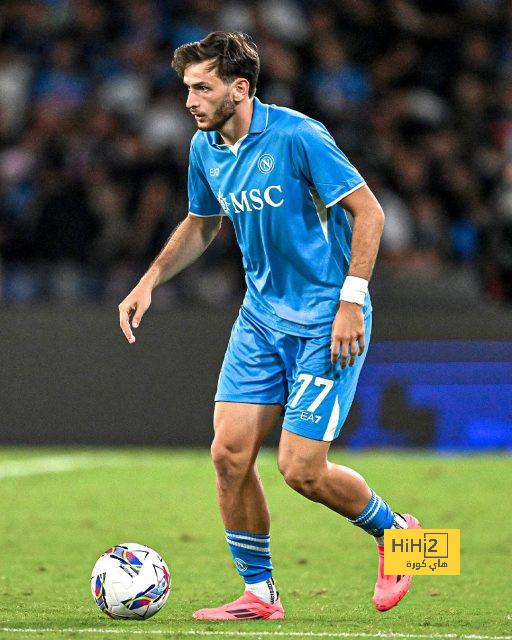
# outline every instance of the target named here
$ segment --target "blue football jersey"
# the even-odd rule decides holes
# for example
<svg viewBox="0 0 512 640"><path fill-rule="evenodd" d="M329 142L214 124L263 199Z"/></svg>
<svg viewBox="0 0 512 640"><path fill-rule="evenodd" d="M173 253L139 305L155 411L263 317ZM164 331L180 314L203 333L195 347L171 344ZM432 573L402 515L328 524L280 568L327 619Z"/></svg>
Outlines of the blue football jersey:
<svg viewBox="0 0 512 640"><path fill-rule="evenodd" d="M249 133L234 145L223 144L218 133L197 131L191 142L188 184L190 213L199 216L226 215L232 222L242 254L247 286L244 303L261 321L282 331L307 337L329 333L339 299L339 293L349 267L352 231L346 213L339 203L341 199L365 184L362 177L338 147L324 125L296 111L262 103L254 97L254 109ZM367 295L364 313L370 311L370 299Z"/></svg>

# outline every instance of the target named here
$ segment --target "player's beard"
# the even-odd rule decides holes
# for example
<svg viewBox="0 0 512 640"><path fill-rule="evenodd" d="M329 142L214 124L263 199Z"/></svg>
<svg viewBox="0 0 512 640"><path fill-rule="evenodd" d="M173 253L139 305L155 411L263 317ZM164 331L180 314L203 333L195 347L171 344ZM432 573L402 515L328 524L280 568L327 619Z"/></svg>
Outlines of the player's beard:
<svg viewBox="0 0 512 640"><path fill-rule="evenodd" d="M226 94L221 104L216 109L206 125L199 127L202 131L212 131L221 129L226 123L236 112L236 103Z"/></svg>

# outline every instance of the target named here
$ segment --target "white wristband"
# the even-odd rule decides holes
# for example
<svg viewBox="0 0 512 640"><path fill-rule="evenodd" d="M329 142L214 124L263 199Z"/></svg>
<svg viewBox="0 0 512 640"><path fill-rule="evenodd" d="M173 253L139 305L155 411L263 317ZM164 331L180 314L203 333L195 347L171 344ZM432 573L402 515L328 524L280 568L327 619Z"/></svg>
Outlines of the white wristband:
<svg viewBox="0 0 512 640"><path fill-rule="evenodd" d="M364 305L365 297L368 290L368 281L362 278L353 276L347 276L340 293L340 300L358 304L362 306Z"/></svg>

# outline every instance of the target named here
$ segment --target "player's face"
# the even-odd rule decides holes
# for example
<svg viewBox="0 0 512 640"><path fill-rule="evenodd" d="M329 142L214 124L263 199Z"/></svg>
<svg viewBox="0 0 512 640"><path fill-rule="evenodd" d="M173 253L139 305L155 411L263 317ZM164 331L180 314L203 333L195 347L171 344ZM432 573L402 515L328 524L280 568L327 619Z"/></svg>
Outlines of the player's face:
<svg viewBox="0 0 512 640"><path fill-rule="evenodd" d="M234 83L227 84L217 76L215 69L210 69L211 61L205 61L187 66L184 75L184 82L188 89L188 97L186 106L194 117L198 128L203 131L220 130L236 112L236 104L233 98L234 90Z"/></svg>

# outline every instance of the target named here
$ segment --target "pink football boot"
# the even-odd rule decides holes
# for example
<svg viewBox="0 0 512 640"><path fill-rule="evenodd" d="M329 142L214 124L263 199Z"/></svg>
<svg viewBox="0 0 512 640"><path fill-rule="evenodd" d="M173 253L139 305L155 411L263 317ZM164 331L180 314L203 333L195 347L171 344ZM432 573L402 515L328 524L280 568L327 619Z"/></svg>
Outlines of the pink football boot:
<svg viewBox="0 0 512 640"><path fill-rule="evenodd" d="M268 604L250 592L246 591L243 596L236 600L216 608L206 608L196 611L193 615L194 619L203 620L261 620L265 619L274 620L282 619L285 617L284 610L279 598L274 604Z"/></svg>
<svg viewBox="0 0 512 640"><path fill-rule="evenodd" d="M408 593L412 579L412 575L384 575L384 545L378 545L378 553L379 557L378 574L373 597L373 602L376 609L380 611L385 611L390 609L396 605ZM412 529L417 529L421 528L420 522L415 518L408 514L404 514L403 517L407 523L407 528Z"/></svg>

